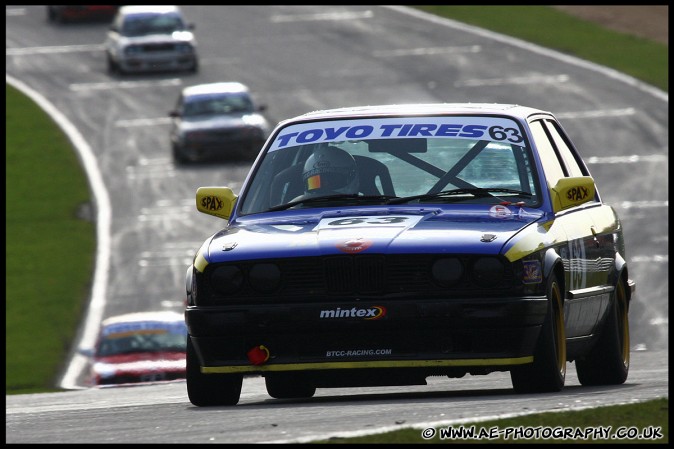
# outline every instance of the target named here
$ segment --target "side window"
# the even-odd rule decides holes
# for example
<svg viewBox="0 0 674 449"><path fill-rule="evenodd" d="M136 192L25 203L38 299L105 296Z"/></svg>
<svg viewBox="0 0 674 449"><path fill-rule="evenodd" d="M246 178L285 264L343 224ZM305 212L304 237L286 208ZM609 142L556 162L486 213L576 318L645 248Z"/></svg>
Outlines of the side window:
<svg viewBox="0 0 674 449"><path fill-rule="evenodd" d="M563 137L564 133L559 126L559 124L552 120L546 120L546 124L554 142L567 167L570 176L575 177L584 176L586 175L577 160L571 148L567 145L566 141Z"/></svg>
<svg viewBox="0 0 674 449"><path fill-rule="evenodd" d="M549 187L553 187L560 179L567 176L555 150L545 130L541 120L530 122L530 127L536 148L537 148L544 168L547 181Z"/></svg>

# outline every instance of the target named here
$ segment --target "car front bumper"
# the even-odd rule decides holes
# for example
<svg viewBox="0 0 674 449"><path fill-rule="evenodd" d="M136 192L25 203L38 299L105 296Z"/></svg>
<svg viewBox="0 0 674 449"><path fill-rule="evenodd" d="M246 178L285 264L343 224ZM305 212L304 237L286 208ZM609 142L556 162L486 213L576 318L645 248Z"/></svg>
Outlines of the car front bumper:
<svg viewBox="0 0 674 449"><path fill-rule="evenodd" d="M183 71L195 69L197 62L196 55L155 55L152 57L128 57L119 61L119 68L126 73L160 72L163 71Z"/></svg>
<svg viewBox="0 0 674 449"><path fill-rule="evenodd" d="M546 297L529 297L480 300L367 301L332 303L215 307L187 307L186 321L204 373L231 373L260 374L277 371L337 370L366 368L387 369L409 368L430 374L443 374L505 370L509 367L532 362L534 349L547 311ZM258 348L263 348L269 356L263 361L253 354L259 354ZM385 312L374 319L367 311L376 308Z"/></svg>
<svg viewBox="0 0 674 449"><path fill-rule="evenodd" d="M189 141L183 144L179 150L183 158L192 161L223 160L238 159L252 159L257 156L264 143L263 138L233 138L235 139L225 140L218 142L199 142Z"/></svg>

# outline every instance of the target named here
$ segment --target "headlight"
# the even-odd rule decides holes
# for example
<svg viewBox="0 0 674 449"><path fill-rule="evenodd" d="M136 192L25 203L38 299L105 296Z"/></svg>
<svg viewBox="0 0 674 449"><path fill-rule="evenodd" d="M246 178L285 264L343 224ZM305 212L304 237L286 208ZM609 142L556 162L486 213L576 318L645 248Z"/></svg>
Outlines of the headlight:
<svg viewBox="0 0 674 449"><path fill-rule="evenodd" d="M250 269L249 276L250 284L253 289L263 293L270 293L276 290L280 286L281 280L281 271L277 265L269 263L261 263L255 265Z"/></svg>
<svg viewBox="0 0 674 449"><path fill-rule="evenodd" d="M176 44L176 49L178 52L187 54L193 52L193 48L190 44L186 43Z"/></svg>
<svg viewBox="0 0 674 449"><path fill-rule="evenodd" d="M192 265L190 265L187 270L186 275L186 285L185 283L186 291L186 305L192 305L192 306L196 304L197 288L196 276L194 276L194 269Z"/></svg>
<svg viewBox="0 0 674 449"><path fill-rule="evenodd" d="M443 258L435 261L432 267L432 275L434 280L442 287L451 287L460 281L464 272L464 268L462 262L456 258Z"/></svg>
<svg viewBox="0 0 674 449"><path fill-rule="evenodd" d="M230 295L234 293L243 285L244 277L242 270L239 267L231 265L227 265L225 266L221 266L214 269L210 276L210 284L213 290L218 293L224 295Z"/></svg>
<svg viewBox="0 0 674 449"><path fill-rule="evenodd" d="M124 53L125 55L130 56L136 55L141 53L141 47L132 45L125 48L124 49Z"/></svg>
<svg viewBox="0 0 674 449"><path fill-rule="evenodd" d="M478 259L473 263L472 270L472 275L474 280L477 285L490 286L497 284L503 279L505 270L503 264L499 259L492 257L483 257Z"/></svg>
<svg viewBox="0 0 674 449"><path fill-rule="evenodd" d="M209 133L208 132L200 131L191 131L193 132L186 133L182 136L182 140L186 142L191 141L203 141L207 139L209 135Z"/></svg>

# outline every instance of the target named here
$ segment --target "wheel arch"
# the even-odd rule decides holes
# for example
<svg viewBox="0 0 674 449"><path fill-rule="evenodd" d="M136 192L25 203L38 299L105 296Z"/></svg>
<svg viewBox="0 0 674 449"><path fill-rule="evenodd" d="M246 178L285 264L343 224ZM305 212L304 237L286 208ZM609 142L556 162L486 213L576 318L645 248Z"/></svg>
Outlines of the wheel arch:
<svg viewBox="0 0 674 449"><path fill-rule="evenodd" d="M551 248L546 251L543 262L543 277L545 280L549 279L552 274L556 275L558 283L559 283L563 301L566 302L567 295L566 286L566 279L563 265L562 258L555 248Z"/></svg>
<svg viewBox="0 0 674 449"><path fill-rule="evenodd" d="M617 251L614 260L614 269L611 274L609 281L610 285L617 285L618 282L624 282L625 290L627 297L627 304L629 305L635 290L635 283L629 277L629 271L627 263L620 253Z"/></svg>

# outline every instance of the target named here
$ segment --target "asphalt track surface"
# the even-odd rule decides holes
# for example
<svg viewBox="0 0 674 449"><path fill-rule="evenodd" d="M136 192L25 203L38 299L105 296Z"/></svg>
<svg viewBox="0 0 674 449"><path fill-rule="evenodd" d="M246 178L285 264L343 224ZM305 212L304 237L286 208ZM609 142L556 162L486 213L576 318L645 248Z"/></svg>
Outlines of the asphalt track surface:
<svg viewBox="0 0 674 449"><path fill-rule="evenodd" d="M6 79L38 101L70 136L81 157L94 193L99 246L91 303L61 386L75 391L44 395L7 396L7 442L243 442L286 441L340 432L374 432L389 426L491 416L529 410L540 411L628 402L668 395L668 94L614 71L487 31L397 7L371 6L183 6L200 43L201 67L198 74L170 73L116 77L107 74L102 47L106 24L53 25L46 22L45 6L6 6ZM235 408L198 409L188 402L183 383L102 390L83 389L83 359L74 352L78 346L90 346L101 319L122 313L149 310L182 310L185 270L201 242L224 223L195 211L193 194L200 185L229 185L236 193L248 172L249 163L175 167L170 155L167 114L183 86L231 79L248 84L260 101L270 105L267 114L272 123L312 110L353 105L424 102L482 102L515 103L553 111L574 140L594 176L603 199L616 208L624 224L631 277L637 281L637 294L630 311L633 361L628 382L621 387L588 389L574 384L572 363L565 392L555 395L513 396L508 376L502 373L456 380L430 379L427 387L342 390L320 390L313 399L296 403L269 399L258 378L246 379L241 403Z"/></svg>

